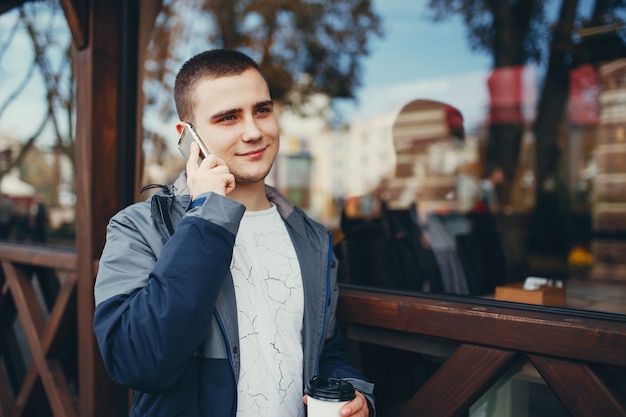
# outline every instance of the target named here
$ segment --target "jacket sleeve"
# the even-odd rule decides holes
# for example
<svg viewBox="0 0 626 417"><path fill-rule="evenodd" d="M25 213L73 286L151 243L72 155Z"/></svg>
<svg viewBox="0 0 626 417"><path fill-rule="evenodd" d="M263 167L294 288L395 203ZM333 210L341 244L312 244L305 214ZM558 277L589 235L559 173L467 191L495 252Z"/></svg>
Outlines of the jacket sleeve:
<svg viewBox="0 0 626 417"><path fill-rule="evenodd" d="M194 352L207 336L215 303L223 283L229 272L236 231L245 208L234 201L210 192L202 205L189 210L177 226L176 231L159 252L162 241L155 239L154 225L149 214L141 216L137 208L124 210L112 219L107 230L107 240L100 262L95 286L96 310L94 316L94 329L107 372L112 379L120 384L147 392L159 391L171 386L190 363Z"/></svg>

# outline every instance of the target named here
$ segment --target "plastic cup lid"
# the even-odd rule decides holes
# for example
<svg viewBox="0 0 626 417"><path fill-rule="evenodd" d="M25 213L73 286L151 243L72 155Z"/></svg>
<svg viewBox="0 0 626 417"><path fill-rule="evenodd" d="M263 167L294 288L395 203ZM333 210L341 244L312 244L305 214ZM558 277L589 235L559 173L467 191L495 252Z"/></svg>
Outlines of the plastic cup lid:
<svg viewBox="0 0 626 417"><path fill-rule="evenodd" d="M349 382L336 378L320 376L314 376L308 383L304 392L311 397L316 399L330 401L345 401L353 399L355 396L355 391L353 385Z"/></svg>

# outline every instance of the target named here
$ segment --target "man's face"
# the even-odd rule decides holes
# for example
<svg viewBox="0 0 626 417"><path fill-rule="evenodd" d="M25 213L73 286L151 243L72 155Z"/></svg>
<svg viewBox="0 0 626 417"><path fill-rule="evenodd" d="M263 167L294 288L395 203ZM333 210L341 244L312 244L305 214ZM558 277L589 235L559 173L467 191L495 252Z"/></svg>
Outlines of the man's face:
<svg viewBox="0 0 626 417"><path fill-rule="evenodd" d="M279 148L279 130L268 88L264 79L256 70L250 69L239 75L201 80L196 87L195 94L194 127L210 152L223 159L238 183L251 183L261 181L268 175Z"/></svg>

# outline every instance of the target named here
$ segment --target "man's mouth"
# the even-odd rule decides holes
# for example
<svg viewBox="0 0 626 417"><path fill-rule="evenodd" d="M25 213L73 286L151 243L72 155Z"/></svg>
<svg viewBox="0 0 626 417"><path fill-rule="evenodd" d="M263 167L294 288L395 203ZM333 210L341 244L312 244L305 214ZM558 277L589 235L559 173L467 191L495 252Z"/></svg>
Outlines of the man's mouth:
<svg viewBox="0 0 626 417"><path fill-rule="evenodd" d="M259 149L251 151L241 154L239 155L252 159L258 159L262 157L264 153L265 149L266 148L261 148L263 149Z"/></svg>

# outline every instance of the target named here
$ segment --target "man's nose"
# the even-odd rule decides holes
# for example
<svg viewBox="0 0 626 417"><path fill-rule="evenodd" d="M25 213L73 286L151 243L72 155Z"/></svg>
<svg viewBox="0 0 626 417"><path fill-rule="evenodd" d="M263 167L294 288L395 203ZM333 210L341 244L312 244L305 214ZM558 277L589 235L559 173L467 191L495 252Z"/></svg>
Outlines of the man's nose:
<svg viewBox="0 0 626 417"><path fill-rule="evenodd" d="M249 118L251 119L246 120L242 137L243 141L252 141L260 139L262 137L262 133L258 125L256 120L253 118Z"/></svg>

